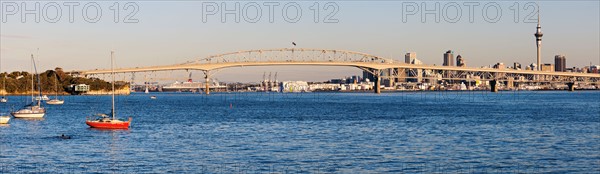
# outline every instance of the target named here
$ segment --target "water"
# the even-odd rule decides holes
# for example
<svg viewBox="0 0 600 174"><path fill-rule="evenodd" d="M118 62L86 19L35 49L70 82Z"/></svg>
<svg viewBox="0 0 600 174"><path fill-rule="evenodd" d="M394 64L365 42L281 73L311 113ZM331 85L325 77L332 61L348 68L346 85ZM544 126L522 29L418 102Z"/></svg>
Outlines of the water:
<svg viewBox="0 0 600 174"><path fill-rule="evenodd" d="M0 173L12 172L73 173L93 172L108 173L288 173L401 173L464 172L468 173L559 172L600 173L600 91L576 92L555 91L551 92L428 92L386 93L379 95L368 93L308 93L294 94L264 93L214 93L209 96L180 93L160 93L157 100L151 100L146 93L118 97L118 111L120 118L133 117L132 127L128 130L115 131L90 129L84 124L85 116L98 112L108 112L110 108L110 96L67 96L65 106L47 106L48 112L44 120L12 119L10 125L0 126ZM10 97L10 103L2 105L2 111L23 104L25 99L18 97ZM73 139L60 139L61 134L69 135Z"/></svg>

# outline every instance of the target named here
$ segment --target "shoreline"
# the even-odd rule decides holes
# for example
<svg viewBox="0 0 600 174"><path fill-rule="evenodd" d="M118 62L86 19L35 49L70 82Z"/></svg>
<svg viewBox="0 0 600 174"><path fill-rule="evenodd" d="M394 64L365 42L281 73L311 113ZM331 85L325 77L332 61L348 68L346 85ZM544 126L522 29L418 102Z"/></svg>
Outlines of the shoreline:
<svg viewBox="0 0 600 174"><path fill-rule="evenodd" d="M381 93L404 93L435 92L491 92L488 90L383 90L382 88ZM321 91L299 92L283 92L286 93L294 94L301 93L373 93L373 90L356 90L354 91ZM85 96L100 96L109 95L113 94L109 91L94 91L78 95ZM513 92L528 91L532 92L539 91L564 91L569 92L565 89L556 90L546 89L541 89L539 90L499 90L499 92ZM117 95L122 96L134 94L144 94L144 92L128 91L123 91L119 90L114 94ZM221 91L219 92L210 92L213 93L266 93L261 91ZM189 94L192 92L151 92L148 94L157 94L166 93L170 94L177 93L185 94ZM21 93L19 94L7 94L4 96L30 96L32 93ZM577 89L574 91L600 91L600 89ZM61 93L63 94L58 94L58 96L79 96L66 93ZM57 95L53 93L42 93L42 95L46 95L49 97ZM204 95L204 93L192 93L195 94ZM268 92L271 93L283 93L281 92ZM36 95L37 93L33 94Z"/></svg>
<svg viewBox="0 0 600 174"><path fill-rule="evenodd" d="M79 94L75 94L76 95L111 95L112 93L112 91L108 90L97 90L93 91L90 91L85 93ZM131 92L130 92L129 88L123 88L125 89L120 89L115 91L115 95L130 95ZM30 92L27 92L23 93L7 93L3 95L10 96L30 96L33 94ZM42 95L53 96L57 95L56 93L50 92L42 92ZM74 94L62 92L63 93L59 93L58 96L74 96ZM36 92L37 93L33 93L34 96L40 94Z"/></svg>

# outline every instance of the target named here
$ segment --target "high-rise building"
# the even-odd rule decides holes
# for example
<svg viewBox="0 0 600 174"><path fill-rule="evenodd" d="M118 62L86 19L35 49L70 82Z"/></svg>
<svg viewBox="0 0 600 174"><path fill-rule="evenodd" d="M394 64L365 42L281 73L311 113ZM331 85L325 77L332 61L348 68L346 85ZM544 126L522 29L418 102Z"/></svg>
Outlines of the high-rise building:
<svg viewBox="0 0 600 174"><path fill-rule="evenodd" d="M464 67L466 66L464 58L463 59L461 55L458 55L456 59L457 59L456 61L456 65L459 67Z"/></svg>
<svg viewBox="0 0 600 174"><path fill-rule="evenodd" d="M600 71L600 65L593 65L589 67L589 73L599 73Z"/></svg>
<svg viewBox="0 0 600 174"><path fill-rule="evenodd" d="M453 53L451 50L449 50L444 54L443 65L444 66L454 66Z"/></svg>
<svg viewBox="0 0 600 174"><path fill-rule="evenodd" d="M413 64L413 63L417 57L415 52L408 52L410 53L406 53L405 56L405 63L409 64Z"/></svg>
<svg viewBox="0 0 600 174"><path fill-rule="evenodd" d="M375 81L375 77L374 75L367 71L363 71L363 79L366 80L367 80L367 79L371 82Z"/></svg>
<svg viewBox="0 0 600 174"><path fill-rule="evenodd" d="M555 68L554 68L556 72L565 72L566 70L566 59L564 55L556 55L555 58Z"/></svg>
<svg viewBox="0 0 600 174"><path fill-rule="evenodd" d="M420 69L405 69L405 76L403 77L398 77L400 78L396 81L399 82L420 82L422 79L422 70ZM405 54L405 63L410 64L415 64L419 65L423 63L417 58L417 57L415 52L410 52ZM410 78L410 77L414 77L415 78Z"/></svg>

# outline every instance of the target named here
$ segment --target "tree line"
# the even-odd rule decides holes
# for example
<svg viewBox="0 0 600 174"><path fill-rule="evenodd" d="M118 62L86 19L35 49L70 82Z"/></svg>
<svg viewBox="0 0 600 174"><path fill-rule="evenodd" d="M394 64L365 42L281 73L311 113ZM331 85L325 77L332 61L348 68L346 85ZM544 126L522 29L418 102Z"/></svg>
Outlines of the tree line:
<svg viewBox="0 0 600 174"><path fill-rule="evenodd" d="M90 85L90 90L111 90L111 83L98 78L74 77L63 72L62 68L57 68L54 70L48 70L39 74L39 78L41 87L43 93L71 93L71 84L83 84ZM23 71L16 71L11 73L5 72L0 73L0 87L5 86L6 93L13 94L19 94L26 93L31 91L32 75L34 80L34 87L36 91L38 90L37 81L38 79L36 75ZM115 89L120 89L127 86L129 84L120 80L115 83Z"/></svg>

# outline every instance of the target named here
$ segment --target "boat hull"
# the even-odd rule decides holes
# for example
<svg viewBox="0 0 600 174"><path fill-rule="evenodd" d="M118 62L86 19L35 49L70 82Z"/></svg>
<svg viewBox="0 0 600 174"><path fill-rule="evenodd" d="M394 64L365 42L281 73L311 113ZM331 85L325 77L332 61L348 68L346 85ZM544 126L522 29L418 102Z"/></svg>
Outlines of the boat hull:
<svg viewBox="0 0 600 174"><path fill-rule="evenodd" d="M7 124L10 120L10 116L0 116L0 124Z"/></svg>
<svg viewBox="0 0 600 174"><path fill-rule="evenodd" d="M46 104L53 105L60 105L64 104L64 101L60 100L49 100L51 101L47 101Z"/></svg>
<svg viewBox="0 0 600 174"><path fill-rule="evenodd" d="M12 115L16 118L43 118L45 114L46 113L11 113L11 115Z"/></svg>
<svg viewBox="0 0 600 174"><path fill-rule="evenodd" d="M130 122L120 122L116 123L106 122L88 121L86 121L86 124L92 128L105 129L128 129L130 124Z"/></svg>

